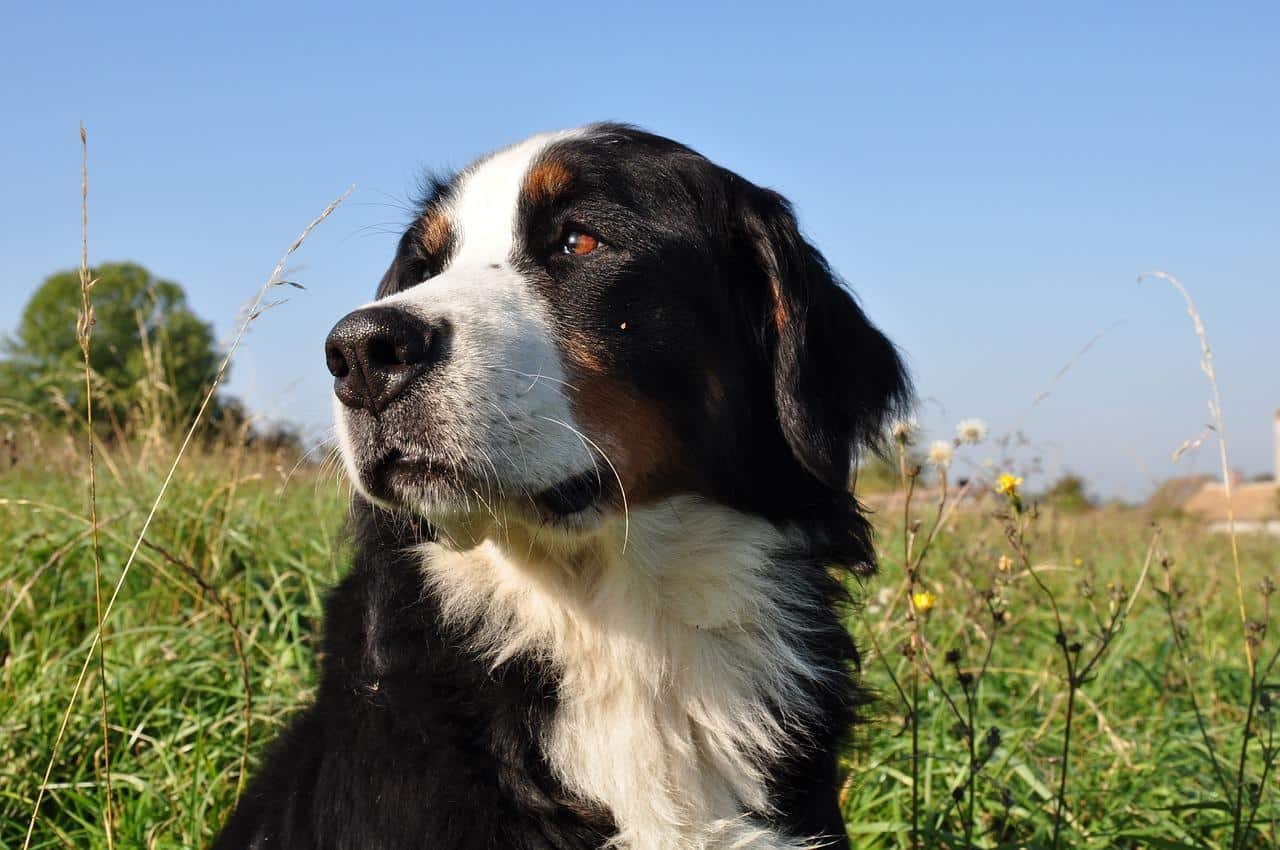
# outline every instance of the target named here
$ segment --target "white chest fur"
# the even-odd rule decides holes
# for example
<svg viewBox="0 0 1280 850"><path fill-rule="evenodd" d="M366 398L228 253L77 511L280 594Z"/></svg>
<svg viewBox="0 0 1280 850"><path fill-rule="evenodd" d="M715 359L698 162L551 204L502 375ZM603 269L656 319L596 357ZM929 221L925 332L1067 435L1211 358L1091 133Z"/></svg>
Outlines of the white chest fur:
<svg viewBox="0 0 1280 850"><path fill-rule="evenodd" d="M769 811L763 766L804 738L805 696L815 682L835 674L802 655L794 636L811 620L814 604L770 559L788 543L785 534L769 523L692 497L681 497L631 512L629 533L608 525L589 541L563 550L538 541L539 534L504 527L472 549L452 550L431 543L425 560L428 579L440 596L446 619L470 624L480 650L497 666L516 654L531 653L549 661L560 674L559 708L543 747L559 779L574 793L608 807L619 829L616 845L634 850L790 850L810 845L778 834L749 813Z"/></svg>

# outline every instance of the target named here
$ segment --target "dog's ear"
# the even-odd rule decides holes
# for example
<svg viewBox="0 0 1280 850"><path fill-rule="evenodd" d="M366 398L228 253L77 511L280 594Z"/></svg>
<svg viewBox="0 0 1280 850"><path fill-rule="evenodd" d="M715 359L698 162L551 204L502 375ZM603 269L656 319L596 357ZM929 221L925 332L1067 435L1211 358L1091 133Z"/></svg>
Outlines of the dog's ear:
<svg viewBox="0 0 1280 850"><path fill-rule="evenodd" d="M759 316L762 340L770 357L779 424L791 451L809 473L832 489L846 490L852 464L860 447L877 444L888 418L906 409L911 393L909 379L896 348L867 318L850 293L838 281L820 253L802 237L789 203L774 191L752 188L743 217L751 251L765 285L763 316Z"/></svg>

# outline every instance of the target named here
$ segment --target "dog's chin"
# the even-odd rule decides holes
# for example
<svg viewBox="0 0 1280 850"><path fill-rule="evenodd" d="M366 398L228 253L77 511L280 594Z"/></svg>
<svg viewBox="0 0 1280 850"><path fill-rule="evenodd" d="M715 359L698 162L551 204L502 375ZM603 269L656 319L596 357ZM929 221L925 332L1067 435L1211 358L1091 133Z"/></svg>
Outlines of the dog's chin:
<svg viewBox="0 0 1280 850"><path fill-rule="evenodd" d="M612 490L596 470L587 470L567 477L548 487L535 488L519 482L495 482L492 475L475 474L465 465L438 461L392 451L364 469L360 475L361 491L385 508L416 514L463 546L494 535L495 529L515 524L525 526L542 534L570 537L592 534L614 514Z"/></svg>
<svg viewBox="0 0 1280 850"><path fill-rule="evenodd" d="M416 510L423 505L445 505L464 500L470 492L477 489L465 472L457 466L421 456L410 455L398 450L391 450L369 463L358 464L360 491L385 507L404 510Z"/></svg>

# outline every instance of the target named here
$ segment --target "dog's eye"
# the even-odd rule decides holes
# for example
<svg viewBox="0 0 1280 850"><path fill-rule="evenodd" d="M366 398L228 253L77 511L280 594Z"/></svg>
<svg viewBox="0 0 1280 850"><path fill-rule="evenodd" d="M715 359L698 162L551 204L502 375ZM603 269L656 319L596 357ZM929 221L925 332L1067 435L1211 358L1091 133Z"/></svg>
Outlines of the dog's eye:
<svg viewBox="0 0 1280 850"><path fill-rule="evenodd" d="M581 256L594 252L599 246L599 239L583 231L571 230L565 234L562 246L562 251L567 254Z"/></svg>

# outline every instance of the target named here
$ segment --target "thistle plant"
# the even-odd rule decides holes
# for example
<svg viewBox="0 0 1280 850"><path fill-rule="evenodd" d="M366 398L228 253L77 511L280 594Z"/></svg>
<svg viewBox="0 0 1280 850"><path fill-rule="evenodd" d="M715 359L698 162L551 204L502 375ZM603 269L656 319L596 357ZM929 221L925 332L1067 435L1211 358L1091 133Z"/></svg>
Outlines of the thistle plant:
<svg viewBox="0 0 1280 850"><path fill-rule="evenodd" d="M979 420L967 420L957 425L957 438L932 442L924 459L937 480L937 493L929 523L913 518L913 503L924 468L909 453L919 430L912 421L898 423L892 428L903 498L902 558L908 634L900 649L909 666L905 688L897 678L882 649L876 630L867 624L874 645L903 704L905 725L910 729L911 846L925 847L924 815L921 791L921 684L928 683L943 697L967 756L961 781L952 789L948 807L938 818L949 821L958 810L965 846L972 846L977 828L977 777L997 752L1003 736L994 724L980 734L978 722L981 682L988 671L997 636L1006 618L1000 595L992 588L980 594L987 618L978 663L966 665L964 651L955 647L945 652L941 666L924 628L931 614L944 600L923 573L929 553L950 517L955 504L968 493L968 484L953 493L947 478L958 448L985 440L987 426Z"/></svg>
<svg viewBox="0 0 1280 850"><path fill-rule="evenodd" d="M1055 630L1053 640L1062 658L1066 688L1066 704L1062 744L1054 801L1051 847L1057 850L1061 845L1067 805L1067 791L1070 772L1072 735L1080 689L1093 678L1098 666L1122 628L1132 602L1130 594L1115 582L1108 590L1109 602L1107 614L1101 617L1094 606L1092 585L1086 582L1081 585L1081 596L1087 600L1092 619L1093 632L1069 622L1065 617L1055 592L1043 578L1031 558L1028 530L1039 514L1035 506L1027 507L1021 491L1022 479L1010 474L999 476L995 491L1006 500L1006 512L1001 515L1006 537L1018 563L1047 603L1052 613ZM1140 588L1146 576L1155 544L1154 539L1134 593Z"/></svg>
<svg viewBox="0 0 1280 850"><path fill-rule="evenodd" d="M955 439L933 441L917 460L911 451L919 435L913 423L898 424L893 430L903 505L901 551L904 640L900 644L906 676L898 677L884 652L885 623L864 623L903 707L904 731L909 731L910 846L1000 846L1016 801L1006 786L987 806L982 806L983 772L1002 759L1007 731L984 704L983 683L992 673L992 657L1010 627L1009 598L1016 585L1026 583L1032 598L1051 614L1051 638L1060 662L1064 709L1061 744L1051 784L1049 846L1062 848L1068 822L1073 730L1078 722L1080 690L1091 682L1123 626L1147 574L1156 545L1154 539L1132 594L1117 580L1105 583L1105 594L1095 592L1092 576L1079 581L1075 619L1067 615L1059 595L1032 557L1033 531L1041 510L1024 492L1022 476L1006 471L975 485L974 478L954 488L949 481L960 449L986 439L985 424L972 419L957 425ZM986 492L999 501L993 515L999 524L1004 551L989 550L983 557L987 568L978 567L957 594L944 591L944 577L931 575L929 557L962 503ZM925 689L937 698L962 749L944 806L930 808L928 786L944 756L922 746ZM945 639L932 635L931 621L936 611L949 607L960 611L947 619L965 624L960 633ZM927 479L932 481L932 507L922 519L914 511Z"/></svg>

